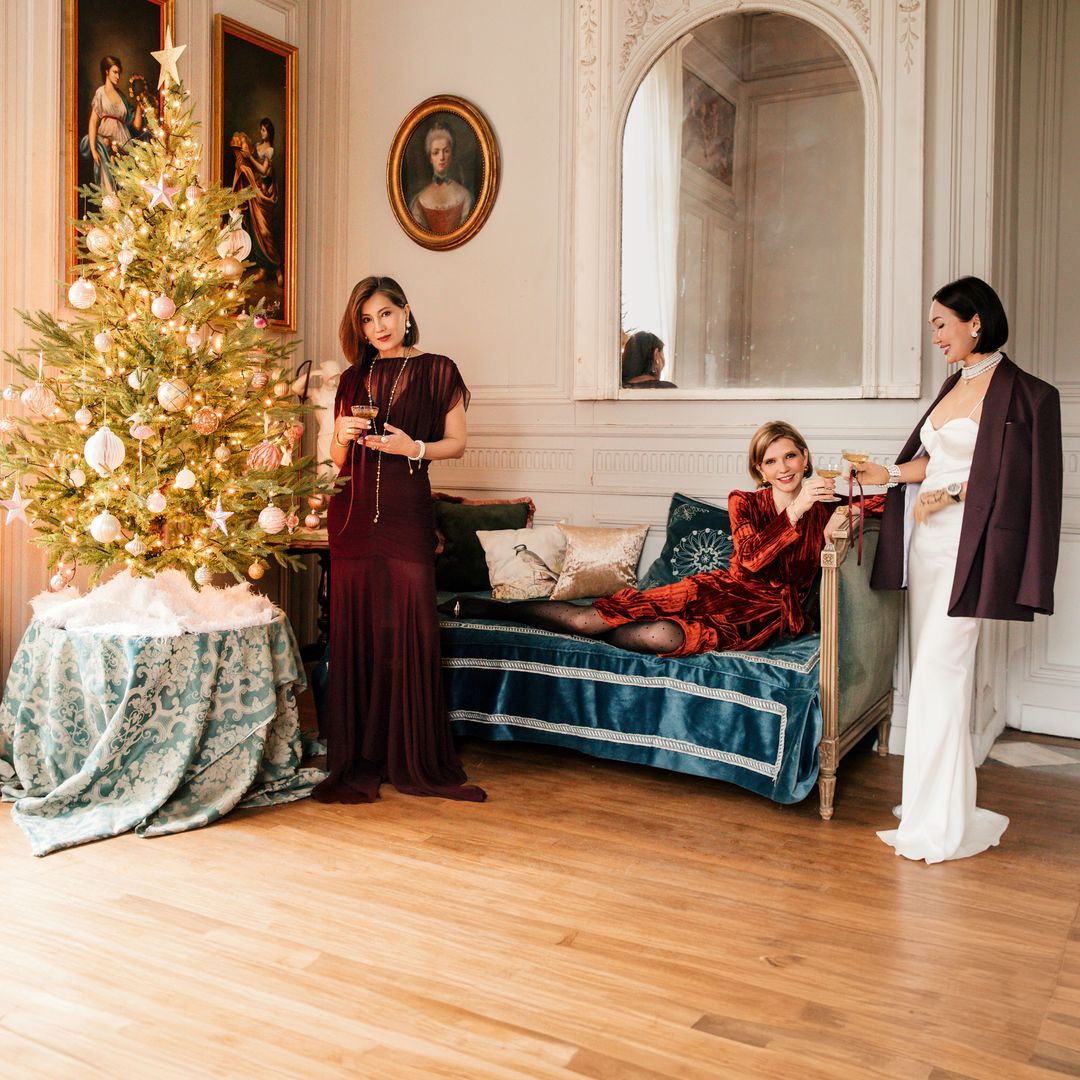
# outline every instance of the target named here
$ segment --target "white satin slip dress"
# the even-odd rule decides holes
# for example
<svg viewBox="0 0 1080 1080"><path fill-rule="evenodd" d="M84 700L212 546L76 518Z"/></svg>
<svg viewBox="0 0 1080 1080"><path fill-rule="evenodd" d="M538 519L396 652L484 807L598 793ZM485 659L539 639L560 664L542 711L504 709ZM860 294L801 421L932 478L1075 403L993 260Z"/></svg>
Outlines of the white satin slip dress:
<svg viewBox="0 0 1080 1080"><path fill-rule="evenodd" d="M912 662L904 759L900 826L876 834L906 858L932 863L974 855L998 844L1009 822L1007 817L976 806L976 773L969 727L980 619L948 615L965 504L959 503L933 513L925 524L914 527L908 553L908 620ZM952 419L935 430L928 416L920 435L929 458L923 489L932 490L968 479L978 432L978 423L970 416Z"/></svg>

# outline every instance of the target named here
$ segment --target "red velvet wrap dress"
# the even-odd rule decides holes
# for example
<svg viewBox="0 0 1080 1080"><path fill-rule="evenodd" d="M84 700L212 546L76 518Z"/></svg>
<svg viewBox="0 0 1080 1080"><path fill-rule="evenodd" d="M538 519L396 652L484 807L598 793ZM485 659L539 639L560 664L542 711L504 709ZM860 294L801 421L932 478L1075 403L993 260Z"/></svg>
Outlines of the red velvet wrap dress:
<svg viewBox="0 0 1080 1080"><path fill-rule="evenodd" d="M594 602L597 611L611 627L633 622L667 620L677 623L685 634L682 646L668 656L690 655L713 650L758 649L778 635L797 636L807 625L803 607L817 573L824 544L823 531L835 505L815 502L796 525L792 525L786 511L777 511L771 487L752 492L732 491L728 501L734 551L728 569L695 574L675 583L643 591L627 588Z"/></svg>
<svg viewBox="0 0 1080 1080"><path fill-rule="evenodd" d="M354 442L340 473L349 480L330 501L327 524L331 556L329 677L322 733L327 741L328 778L313 792L321 801L364 802L376 800L380 783L388 780L402 793L481 801L484 790L469 785L456 752L443 691L434 565L435 533L426 460L411 466L405 456L384 454L379 469L379 453ZM342 375L335 403L335 416L369 400L380 408L373 425L379 434L387 420L414 438L433 443L443 437L445 414L470 395L454 362L445 356L419 353L403 365L402 358L370 359ZM380 516L374 522L377 489Z"/></svg>

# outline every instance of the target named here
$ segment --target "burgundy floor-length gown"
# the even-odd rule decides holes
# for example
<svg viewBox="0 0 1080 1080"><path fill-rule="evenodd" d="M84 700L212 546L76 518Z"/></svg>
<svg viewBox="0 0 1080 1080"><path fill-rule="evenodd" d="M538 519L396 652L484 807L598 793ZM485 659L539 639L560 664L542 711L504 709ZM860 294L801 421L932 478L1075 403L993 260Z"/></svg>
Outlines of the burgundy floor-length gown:
<svg viewBox="0 0 1080 1080"><path fill-rule="evenodd" d="M435 536L426 461L410 464L405 456L384 454L379 477L379 453L353 444L340 474L351 478L331 500L327 520L331 562L329 682L323 732L328 744L328 777L313 793L320 801L363 802L376 800L380 783L387 780L403 793L479 801L486 797L482 789L465 784L466 776L455 750L443 692L434 566ZM442 437L445 415L460 401L468 402L468 391L452 359L420 353L403 365L403 357L369 360L342 375L335 404L335 416L369 400L380 407L374 425L380 434L386 421L415 438L434 443ZM377 484L380 517L374 522Z"/></svg>
<svg viewBox="0 0 1080 1080"><path fill-rule="evenodd" d="M806 627L803 605L817 573L824 544L823 531L834 505L815 502L795 526L785 510L777 511L771 487L763 487L754 492L732 491L728 503L734 550L728 569L696 574L675 583L642 591L627 588L594 602L596 610L610 626L661 619L677 623L684 632L683 645L669 656L689 655L715 650L758 649L776 635L796 636ZM866 499L865 512L877 507L881 498Z"/></svg>

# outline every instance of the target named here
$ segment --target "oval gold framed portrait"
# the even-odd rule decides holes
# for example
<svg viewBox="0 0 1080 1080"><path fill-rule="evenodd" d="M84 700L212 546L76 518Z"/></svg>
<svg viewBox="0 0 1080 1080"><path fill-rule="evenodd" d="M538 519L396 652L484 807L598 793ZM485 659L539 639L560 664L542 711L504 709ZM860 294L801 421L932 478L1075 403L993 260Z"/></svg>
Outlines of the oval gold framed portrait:
<svg viewBox="0 0 1080 1080"><path fill-rule="evenodd" d="M496 197L499 175L499 155L493 131L483 114L468 101L448 94L429 98L415 107L400 125L391 147L387 167L387 188L393 212L403 230L419 245L434 250L447 250L462 245L478 232L490 213Z"/></svg>

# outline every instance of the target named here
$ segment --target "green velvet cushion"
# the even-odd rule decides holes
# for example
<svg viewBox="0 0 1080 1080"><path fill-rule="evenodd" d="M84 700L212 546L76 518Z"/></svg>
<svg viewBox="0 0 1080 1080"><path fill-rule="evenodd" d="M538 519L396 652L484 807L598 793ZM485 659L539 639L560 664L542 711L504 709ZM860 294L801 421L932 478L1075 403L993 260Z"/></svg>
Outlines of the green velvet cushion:
<svg viewBox="0 0 1080 1080"><path fill-rule="evenodd" d="M457 592L487 590L490 585L484 550L476 535L478 530L524 529L532 518L533 505L529 499L503 502L469 503L436 499L433 503L436 527L442 538L442 548L436 559L436 582L439 589Z"/></svg>

